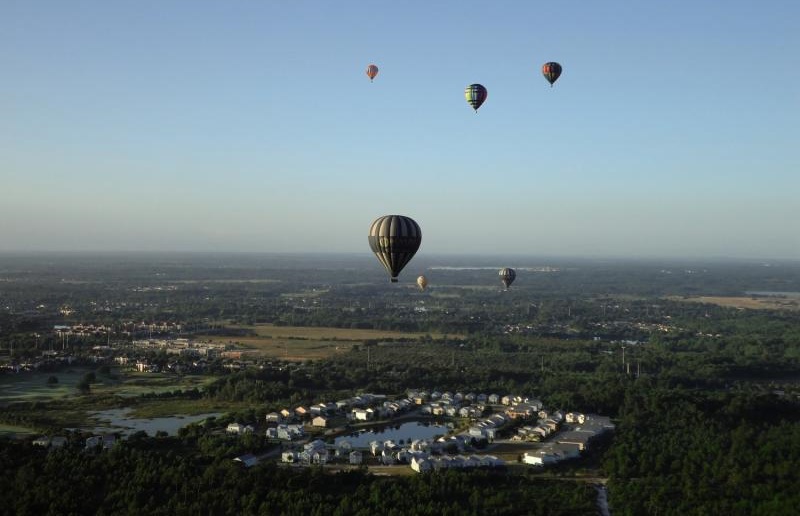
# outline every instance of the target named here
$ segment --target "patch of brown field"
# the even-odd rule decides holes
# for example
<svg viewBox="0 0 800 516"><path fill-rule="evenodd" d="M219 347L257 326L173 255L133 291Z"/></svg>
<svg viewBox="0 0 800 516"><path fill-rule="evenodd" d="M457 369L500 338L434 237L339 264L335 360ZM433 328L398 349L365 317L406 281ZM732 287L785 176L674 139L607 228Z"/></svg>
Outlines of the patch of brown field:
<svg viewBox="0 0 800 516"><path fill-rule="evenodd" d="M248 348L245 354L255 354L264 358L273 358L290 361L296 361L317 360L329 358L334 355L350 351L357 342L349 341L340 341L274 338L266 337L234 337L198 336L201 341L225 344L232 344L238 347Z"/></svg>
<svg viewBox="0 0 800 516"><path fill-rule="evenodd" d="M704 296L684 298L684 297L673 296L668 299L679 301L712 304L725 307L744 309L767 310L800 310L800 302L796 299L791 298L769 297Z"/></svg>
<svg viewBox="0 0 800 516"><path fill-rule="evenodd" d="M349 352L354 345L362 343L367 340L393 339L420 340L429 336L434 339L442 339L445 334L414 332L408 332L320 327L293 327L265 324L252 326L229 326L229 328L246 329L256 332L257 336L245 336L239 337L204 335L196 336L199 341L221 344L229 344L249 350L244 353L252 353L267 358L274 358L291 361L319 360L329 358L337 354ZM452 338L464 338L460 335L451 335Z"/></svg>
<svg viewBox="0 0 800 516"><path fill-rule="evenodd" d="M294 338L316 340L329 340L333 339L355 341L390 339L421 339L429 336L434 339L441 339L445 335L438 333L408 332L362 329L354 329L327 327L311 327L277 326L269 324L258 324L260 325L233 327L252 330L260 337L285 338ZM454 338L463 338L459 335L448 335Z"/></svg>

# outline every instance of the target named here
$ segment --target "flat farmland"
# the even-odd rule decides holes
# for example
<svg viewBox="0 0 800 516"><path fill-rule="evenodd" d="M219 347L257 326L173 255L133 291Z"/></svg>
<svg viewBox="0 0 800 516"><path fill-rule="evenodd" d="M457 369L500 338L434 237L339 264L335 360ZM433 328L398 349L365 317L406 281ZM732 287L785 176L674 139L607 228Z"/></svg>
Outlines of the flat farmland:
<svg viewBox="0 0 800 516"><path fill-rule="evenodd" d="M712 304L724 307L744 309L748 309L791 310L796 311L800 310L800 298L794 297L780 297L776 296L762 297L751 297L743 296L739 297L729 296L705 296L684 298L675 296L669 298L673 300L687 302Z"/></svg>
<svg viewBox="0 0 800 516"><path fill-rule="evenodd" d="M297 327L266 325L232 327L238 329L248 329L256 335L237 337L200 335L196 338L202 341L225 344L233 344L247 348L262 356L294 361L299 361L325 359L337 354L349 352L354 345L370 340L384 340L388 339L405 340L421 340L425 338L442 339L444 335L435 333L407 332L325 327ZM451 336L458 338L457 334Z"/></svg>

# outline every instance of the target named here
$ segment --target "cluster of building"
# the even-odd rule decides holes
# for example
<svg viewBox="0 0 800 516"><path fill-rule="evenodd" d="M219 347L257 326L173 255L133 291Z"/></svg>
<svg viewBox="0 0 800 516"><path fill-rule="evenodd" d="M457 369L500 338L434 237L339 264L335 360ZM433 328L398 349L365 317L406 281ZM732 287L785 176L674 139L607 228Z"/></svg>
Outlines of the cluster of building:
<svg viewBox="0 0 800 516"><path fill-rule="evenodd" d="M543 442L536 450L524 452L522 463L537 465L545 465L577 457L595 437L614 428L609 418L573 412L547 411L540 400L527 396L410 390L404 398L389 401L385 395L364 394L335 402L325 402L268 413L266 417L268 438L292 442L307 439L306 426L327 428L333 420L355 422L390 419L416 408L422 414L467 418L472 420L468 429L459 433L430 439L416 439L398 443L391 440L370 442L368 448L357 449L344 438L331 445L319 439L303 442L301 448L283 450L281 462L303 465L324 464L333 461L355 465L362 464L368 452L381 465L408 464L414 471L422 472L446 468L503 467L504 461L492 455L473 455L476 443L491 444L503 431L506 439L511 432L510 442ZM227 432L239 434L253 431L251 427L232 422Z"/></svg>
<svg viewBox="0 0 800 516"><path fill-rule="evenodd" d="M114 434L104 434L102 435L94 435L85 439L84 444L85 451L102 450L107 450L112 448L119 438ZM63 436L40 436L32 441L32 445L53 449L64 448L68 443L67 437Z"/></svg>
<svg viewBox="0 0 800 516"><path fill-rule="evenodd" d="M522 458L522 463L541 466L552 464L565 460L579 457L581 452L585 450L591 440L604 433L613 430L614 426L608 417L575 413L568 413L565 418L567 423L572 423L571 429L555 433L549 441L545 443L537 450L526 452Z"/></svg>
<svg viewBox="0 0 800 516"><path fill-rule="evenodd" d="M321 402L307 407L302 405L291 409L285 408L278 412L271 412L266 415L266 423L278 425L274 428L267 429L267 437L285 439L284 437L272 437L277 432L281 432L285 435L288 430L296 438L301 438L305 435L298 432L291 432L291 423L306 422L315 427L325 428L330 426L336 420L353 422L368 421L379 419L390 419L408 410L413 406L410 400L406 399L387 401L385 395L367 393L334 402Z"/></svg>
<svg viewBox="0 0 800 516"><path fill-rule="evenodd" d="M437 439L413 440L407 447L402 447L390 440L384 441L374 441L370 443L370 450L373 456L378 458L379 463L383 465L407 464L415 471L420 472L450 468L498 467L506 465L503 460L491 455L466 455L462 453L469 446L463 436L451 436ZM354 449L348 441L342 441L333 447L318 439L303 445L302 450L286 450L281 455L281 462L286 463L298 463L304 465L323 465L334 459L352 465L363 464L365 450ZM456 443L459 451L457 455L442 454L444 448Z"/></svg>

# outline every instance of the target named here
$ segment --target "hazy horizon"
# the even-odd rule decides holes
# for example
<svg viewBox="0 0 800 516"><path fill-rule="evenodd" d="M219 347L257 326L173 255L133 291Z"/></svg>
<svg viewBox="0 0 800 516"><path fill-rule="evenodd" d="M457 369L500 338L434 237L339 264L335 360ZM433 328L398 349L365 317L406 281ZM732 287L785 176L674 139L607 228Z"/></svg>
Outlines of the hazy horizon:
<svg viewBox="0 0 800 516"><path fill-rule="evenodd" d="M496 262L498 267L512 266L516 263L518 267L545 266L556 264L585 263L610 263L614 264L635 263L670 264L675 265L726 264L757 265L761 266L800 265L800 260L766 257L736 257L714 256L705 257L609 255L605 256L571 255L552 255L517 253L504 254L494 253L422 253L415 256L414 262L417 266L421 263L434 268L445 266L445 262L455 262L459 267L492 268L487 262ZM21 250L19 251L0 251L0 259L41 258L90 258L114 260L119 258L148 260L157 259L239 259L298 258L320 260L363 260L373 264L374 258L373 252L317 251L298 252L264 251L232 251L112 250L93 251L79 250Z"/></svg>
<svg viewBox="0 0 800 516"><path fill-rule="evenodd" d="M413 217L422 228L422 245L416 259L431 254L662 259L800 260L800 148L796 143L800 70L786 61L800 46L800 4L789 0L645 3L614 0L600 4L508 1L488 5L472 0L391 4L368 2L121 2L44 0L0 3L0 141L0 252L193 252L366 253L369 223L391 212ZM489 97L476 115L464 100L465 85L485 84ZM539 70L546 61L560 61L564 73L551 89ZM373 83L363 71L372 62L381 68Z"/></svg>

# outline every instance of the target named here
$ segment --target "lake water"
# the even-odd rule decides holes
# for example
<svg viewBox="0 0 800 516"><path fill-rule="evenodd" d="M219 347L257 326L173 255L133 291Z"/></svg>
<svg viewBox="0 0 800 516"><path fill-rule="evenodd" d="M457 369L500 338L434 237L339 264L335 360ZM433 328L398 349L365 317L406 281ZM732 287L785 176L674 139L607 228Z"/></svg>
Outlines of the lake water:
<svg viewBox="0 0 800 516"><path fill-rule="evenodd" d="M774 297L786 297L791 298L796 297L800 297L800 292L788 291L746 291L745 294L751 296Z"/></svg>
<svg viewBox="0 0 800 516"><path fill-rule="evenodd" d="M121 408L89 413L96 420L102 425L90 430L97 433L120 432L126 436L144 430L148 435L153 436L159 431L163 431L170 435L177 435L179 429L192 423L198 422L210 417L219 417L222 413L209 413L189 416L185 415L179 415L168 417L142 419L129 417L132 408Z"/></svg>
<svg viewBox="0 0 800 516"><path fill-rule="evenodd" d="M392 440L398 444L402 440L405 444L417 439L427 439L448 434L450 430L448 426L440 424L428 424L420 422L408 422L398 425L392 425L382 428L339 437L334 440L336 445L343 441L348 441L354 448L368 448L371 441L381 441Z"/></svg>

